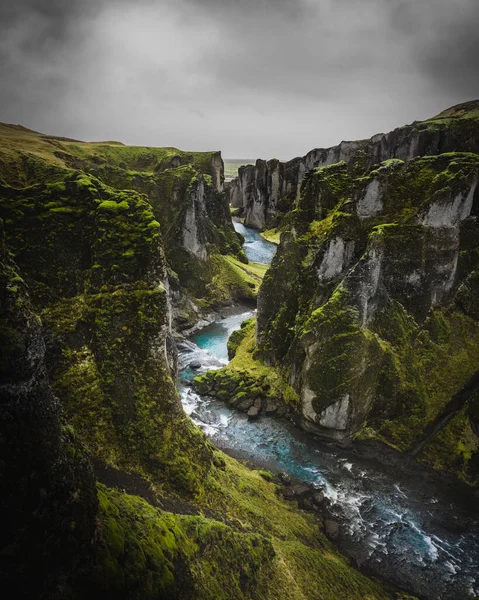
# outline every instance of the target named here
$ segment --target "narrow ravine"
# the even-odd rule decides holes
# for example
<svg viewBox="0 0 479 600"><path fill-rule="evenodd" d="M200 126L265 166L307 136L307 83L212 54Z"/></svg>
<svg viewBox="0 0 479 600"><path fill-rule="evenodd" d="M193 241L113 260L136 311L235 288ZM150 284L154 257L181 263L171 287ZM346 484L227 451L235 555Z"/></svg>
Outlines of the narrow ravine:
<svg viewBox="0 0 479 600"><path fill-rule="evenodd" d="M426 599L465 600L479 596L479 525L476 514L471 514L459 493L444 489L443 484L416 474L401 474L371 461L360 459L351 452L329 447L302 433L287 421L264 417L252 423L245 415L232 410L224 403L211 397L199 397L187 383L196 375L227 363L227 340L232 331L239 328L242 321L252 316L252 311L241 307L202 330L180 345L180 392L185 410L217 446L273 471L285 471L295 478L314 484L323 489L331 502L330 515L340 523L339 548L354 559L359 566ZM249 258L270 262L272 255L271 245L255 232L236 222L235 227L245 238L245 251ZM191 370L190 363L201 363L200 369Z"/></svg>

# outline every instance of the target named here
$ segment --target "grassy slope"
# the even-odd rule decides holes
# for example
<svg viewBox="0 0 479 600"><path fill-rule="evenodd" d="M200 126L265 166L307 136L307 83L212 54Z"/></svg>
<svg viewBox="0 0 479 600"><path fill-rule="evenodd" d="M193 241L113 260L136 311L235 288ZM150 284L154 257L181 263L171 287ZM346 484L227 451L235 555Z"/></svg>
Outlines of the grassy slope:
<svg viewBox="0 0 479 600"><path fill-rule="evenodd" d="M185 598L212 600L254 599L261 598L275 600L352 600L407 599L407 595L387 590L352 569L347 560L339 556L331 544L324 537L314 516L297 510L294 503L285 502L278 497L274 484L264 480L260 473L246 468L230 457L224 457L224 467L216 470L206 483L205 492L198 505L208 511L208 517L176 515L156 510L140 499L100 487L100 500L104 516L102 536L106 548L102 560L127 587L139 586L138 573L127 570L127 555L144 551L148 547L156 549L148 565L139 571L145 578L160 577L159 589L181 590ZM185 580L178 577L177 570L187 570L189 583L194 592L182 590Z"/></svg>
<svg viewBox="0 0 479 600"><path fill-rule="evenodd" d="M187 158L191 157L191 162L199 165L212 153L192 153L184 152L172 147L160 147L156 148L136 146L127 146L119 142L83 142L42 134L17 125L4 124L0 123L0 160L10 163L10 168L19 158L19 154L25 154L58 166L68 166L67 155L82 159L104 161L114 166L118 166L122 163L130 170L147 173L152 173L159 162L170 157L178 156Z"/></svg>
<svg viewBox="0 0 479 600"><path fill-rule="evenodd" d="M278 229L275 228L267 230L261 232L262 237L269 241L278 245L280 242L281 231Z"/></svg>

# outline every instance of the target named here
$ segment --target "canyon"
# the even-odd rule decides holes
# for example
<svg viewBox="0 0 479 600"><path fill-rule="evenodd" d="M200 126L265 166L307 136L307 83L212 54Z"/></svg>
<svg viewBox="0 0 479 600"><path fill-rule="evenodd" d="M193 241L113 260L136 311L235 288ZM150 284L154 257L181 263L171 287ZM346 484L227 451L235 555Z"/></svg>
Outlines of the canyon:
<svg viewBox="0 0 479 600"><path fill-rule="evenodd" d="M16 125L0 125L0 429L2 513L1 578L21 598L69 598L292 599L385 599L473 597L477 594L477 515L474 510L479 474L477 370L479 361L478 259L479 101L448 109L437 117L359 142L347 142L285 163L261 160L239 169L238 177L225 185L221 153L126 146L118 142L87 143L37 133ZM286 490L288 476L324 495L333 508L319 512ZM273 230L279 245L268 244L255 230ZM428 589L424 569L434 569L437 583ZM413 543L414 561L405 551Z"/></svg>

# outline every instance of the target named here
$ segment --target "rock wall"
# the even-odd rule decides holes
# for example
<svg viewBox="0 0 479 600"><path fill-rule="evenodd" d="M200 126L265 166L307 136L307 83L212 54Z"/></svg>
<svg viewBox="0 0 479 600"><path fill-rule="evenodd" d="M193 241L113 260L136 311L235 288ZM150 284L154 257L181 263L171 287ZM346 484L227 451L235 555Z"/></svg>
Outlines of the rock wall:
<svg viewBox="0 0 479 600"><path fill-rule="evenodd" d="M290 216L291 231L282 235L280 246L258 295L257 343L266 364L280 365L289 371L289 382L301 397L300 412L303 426L325 438L347 443L354 439L378 439L406 451L467 381L479 365L479 323L476 309L479 226L479 154L458 151L404 161L397 159L384 161L357 177L345 162L315 169L305 177L301 194ZM472 408L466 408L423 449L421 459L435 467L451 469L469 482L476 482L479 440L475 434Z"/></svg>
<svg viewBox="0 0 479 600"><path fill-rule="evenodd" d="M477 117L474 111L478 110L478 100L451 108L432 119L402 127L386 134L378 134L367 140L353 141L343 141L339 145L325 149L314 149L304 156L282 163L275 159L269 161L257 160L255 165L242 166L239 170L238 177L229 184L228 195L231 205L236 208L241 208L247 226L261 229L277 226L282 215L290 210L299 197L302 183L306 173L312 169L344 161L350 171L360 176L374 165L389 159L397 159L407 162L418 156L433 155L457 151L477 152L479 148L479 136L474 121Z"/></svg>
<svg viewBox="0 0 479 600"><path fill-rule="evenodd" d="M54 391L62 398L69 422L79 431L80 439L92 456L132 469L145 470L183 488L194 489L209 466L210 452L204 440L196 435L192 424L183 413L175 384L176 360L171 328L171 313L165 256L161 245L160 226L146 197L132 190L119 192L80 172L57 170L57 181L38 184L22 190L2 188L1 214L6 223L5 233L22 275L29 285L36 310L41 316L47 335L47 363Z"/></svg>
<svg viewBox="0 0 479 600"><path fill-rule="evenodd" d="M0 551L0 580L4 589L13 590L16 598L36 598L45 597L56 599L74 597L73 589L93 558L98 506L95 483L92 471L77 441L74 430L68 423L50 387L45 360L45 347L40 320L33 310L26 286L6 246L3 233L3 223L0 219L0 480L1 534Z"/></svg>
<svg viewBox="0 0 479 600"><path fill-rule="evenodd" d="M113 142L91 144L60 139L13 126L0 124L0 180L5 186L19 189L42 182L62 180L67 169L84 174L103 183L114 191L132 190L145 196L161 229L162 245L166 256L170 299L173 305L173 317L178 326L188 327L213 309L238 298L238 287L225 294L226 282L236 275L226 257L230 256L242 262L247 262L239 238L233 228L228 205L223 193L224 169L220 152L184 152L174 148L131 147Z"/></svg>

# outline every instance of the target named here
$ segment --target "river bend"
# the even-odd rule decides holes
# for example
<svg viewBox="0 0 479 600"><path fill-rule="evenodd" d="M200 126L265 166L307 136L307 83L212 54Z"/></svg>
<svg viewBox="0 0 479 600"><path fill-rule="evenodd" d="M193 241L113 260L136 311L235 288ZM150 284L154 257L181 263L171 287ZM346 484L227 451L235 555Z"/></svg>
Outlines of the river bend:
<svg viewBox="0 0 479 600"><path fill-rule="evenodd" d="M479 596L479 525L477 515L471 515L460 497L440 483L424 480L418 475L402 475L377 463L358 458L350 452L327 446L298 430L287 421L263 416L257 421L250 422L245 415L231 409L226 404L211 397L200 397L186 382L208 369L221 367L228 362L226 345L229 335L254 313L243 308L224 317L198 332L180 345L180 375L179 388L185 410L216 446L274 471L285 471L295 478L314 484L323 489L331 502L331 515L341 524L338 544L341 550L354 559L358 566L428 600L467 600ZM275 249L257 233L236 222L235 227L245 238L245 251L249 259L269 264ZM201 363L201 368L194 371L188 366L194 361Z"/></svg>

